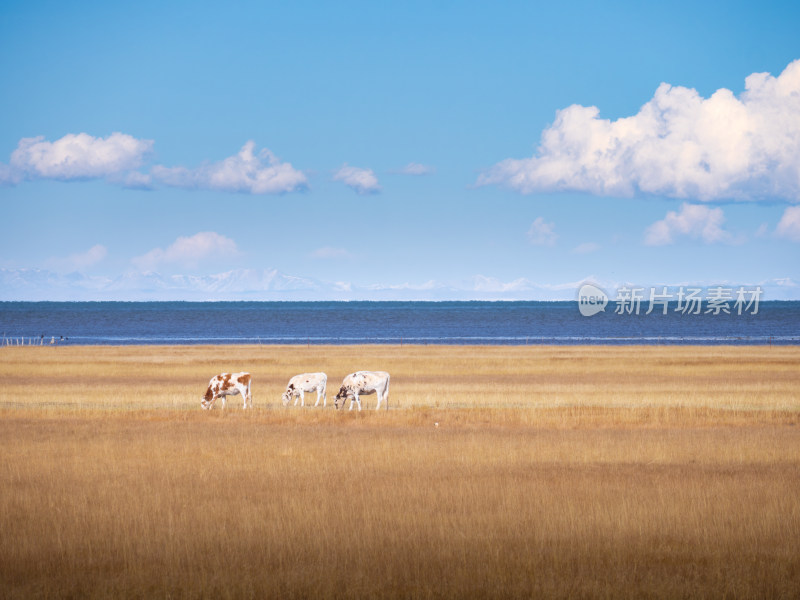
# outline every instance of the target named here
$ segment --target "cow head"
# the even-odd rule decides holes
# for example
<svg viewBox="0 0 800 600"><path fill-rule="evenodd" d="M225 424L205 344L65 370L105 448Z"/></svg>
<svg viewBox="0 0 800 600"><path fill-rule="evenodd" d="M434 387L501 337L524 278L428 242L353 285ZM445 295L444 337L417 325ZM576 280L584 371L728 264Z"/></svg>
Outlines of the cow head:
<svg viewBox="0 0 800 600"><path fill-rule="evenodd" d="M290 383L286 390L283 394L281 399L283 406L287 406L291 400L294 394L294 385Z"/></svg>
<svg viewBox="0 0 800 600"><path fill-rule="evenodd" d="M213 405L214 396L213 391L211 386L209 386L205 394L201 400L201 404L202 408L206 410L210 409Z"/></svg>
<svg viewBox="0 0 800 600"><path fill-rule="evenodd" d="M334 405L337 410L339 407L339 401L341 401L342 407L344 407L344 403L348 397L353 395L351 391L345 386L341 386L340 390L336 395L334 401Z"/></svg>

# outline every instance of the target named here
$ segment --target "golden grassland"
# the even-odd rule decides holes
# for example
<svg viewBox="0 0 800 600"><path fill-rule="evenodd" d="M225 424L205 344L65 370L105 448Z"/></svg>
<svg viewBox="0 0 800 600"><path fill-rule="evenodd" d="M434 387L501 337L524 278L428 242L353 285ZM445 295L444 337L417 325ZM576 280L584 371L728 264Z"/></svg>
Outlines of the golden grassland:
<svg viewBox="0 0 800 600"><path fill-rule="evenodd" d="M679 597L796 598L800 592L800 347L585 347L295 346L183 347L17 347L0 349L0 597L207 597L211 598L312 597ZM392 376L388 411L374 411L375 396L366 396L362 413L333 410L332 398L343 375L358 369L388 370ZM209 378L220 371L251 371L255 410L243 412L239 397L230 398L227 410L201 411L199 402ZM329 375L328 408L281 407L280 395L290 375L321 370Z"/></svg>

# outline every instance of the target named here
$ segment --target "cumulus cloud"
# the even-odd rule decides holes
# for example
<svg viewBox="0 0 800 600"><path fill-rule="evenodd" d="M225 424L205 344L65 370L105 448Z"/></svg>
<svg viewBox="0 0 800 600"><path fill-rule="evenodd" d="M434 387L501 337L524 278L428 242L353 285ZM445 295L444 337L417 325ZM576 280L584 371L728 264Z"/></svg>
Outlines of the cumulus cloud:
<svg viewBox="0 0 800 600"><path fill-rule="evenodd" d="M645 230L645 245L666 245L674 243L676 237L682 236L701 240L706 243L731 241L731 235L721 227L725 220L722 208L710 208L706 206L683 203L679 212L669 211L664 219L657 221Z"/></svg>
<svg viewBox="0 0 800 600"><path fill-rule="evenodd" d="M425 165L418 163L412 162L401 168L397 170L396 173L407 175L418 176L431 174L435 173L435 168L430 166Z"/></svg>
<svg viewBox="0 0 800 600"><path fill-rule="evenodd" d="M190 237L180 237L165 249L156 248L145 254L132 260L135 266L144 271L156 269L162 266L174 265L189 268L196 268L201 261L236 256L239 252L235 242L231 239L214 232L200 232Z"/></svg>
<svg viewBox="0 0 800 600"><path fill-rule="evenodd" d="M530 158L504 160L481 175L477 185L499 184L524 193L566 190L609 196L658 195L707 201L726 199L745 201L779 198L795 202L800 196L800 60L795 60L777 78L765 73L753 73L745 79L745 90L739 97L723 87L706 99L693 89L662 83L648 102L634 115L613 121L600 118L598 107L575 105L557 111L555 122L543 132L537 153Z"/></svg>
<svg viewBox="0 0 800 600"><path fill-rule="evenodd" d="M373 171L369 169L354 167L344 164L341 168L336 171L333 178L336 181L340 181L360 194L372 194L380 192L381 188Z"/></svg>
<svg viewBox="0 0 800 600"><path fill-rule="evenodd" d="M536 217L526 235L530 243L536 245L545 245L550 246L554 245L558 236L554 230L555 227L554 223L546 223L542 217Z"/></svg>
<svg viewBox="0 0 800 600"><path fill-rule="evenodd" d="M59 271L79 271L91 267L100 262L107 256L108 252L106 247L100 244L96 244L86 251L72 254L64 258L53 258L48 261L48 265L52 268Z"/></svg>
<svg viewBox="0 0 800 600"><path fill-rule="evenodd" d="M51 179L66 181L104 178L109 182L133 189L152 189L157 182L165 185L190 189L203 189L260 194L278 194L307 188L308 182L304 173L281 161L267 149L257 151L254 141L248 141L237 154L218 162L210 162L196 168L153 166L149 173L139 170L152 153L153 140L140 140L126 134L114 133L106 138L96 138L85 133L67 135L51 143L41 136L21 139L8 164L0 164L0 184L15 185L24 180Z"/></svg>
<svg viewBox="0 0 800 600"><path fill-rule="evenodd" d="M308 183L306 176L287 162L281 162L266 148L255 153L255 142L248 140L237 154L218 162L209 163L196 168L155 166L151 170L152 177L165 185L190 189L205 189L256 194L278 194L305 189Z"/></svg>
<svg viewBox="0 0 800 600"><path fill-rule="evenodd" d="M62 181L116 177L129 173L142 166L146 157L151 153L153 144L153 140L141 140L126 134L114 133L105 138L95 137L84 133L66 135L54 142L48 141L42 136L21 139L11 156L9 165L0 165L0 180L10 183L18 183L25 179L53 179Z"/></svg>
<svg viewBox="0 0 800 600"><path fill-rule="evenodd" d="M787 208L777 226L776 231L776 235L796 242L800 242L800 206L793 206Z"/></svg>

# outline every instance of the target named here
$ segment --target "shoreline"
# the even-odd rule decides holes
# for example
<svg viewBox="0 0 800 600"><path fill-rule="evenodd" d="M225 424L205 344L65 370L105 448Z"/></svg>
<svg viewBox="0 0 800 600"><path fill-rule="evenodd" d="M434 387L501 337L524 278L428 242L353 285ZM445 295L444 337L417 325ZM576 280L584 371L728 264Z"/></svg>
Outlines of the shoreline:
<svg viewBox="0 0 800 600"><path fill-rule="evenodd" d="M322 342L318 343L299 342L295 343L277 342L247 342L213 343L209 342L195 343L77 343L69 342L41 343L11 343L0 345L0 350L8 348L31 348L35 347L48 348L310 348L337 348L354 347L377 348L468 348L476 349L487 348L674 348L739 348L800 347L800 337L795 341L766 341L759 343L753 343L742 338L737 338L742 343L727 343L723 341L716 343L671 343L667 341L660 343L639 343L635 341L614 343L537 343L533 342L513 344L497 343L429 343L381 342L346 342L338 343Z"/></svg>

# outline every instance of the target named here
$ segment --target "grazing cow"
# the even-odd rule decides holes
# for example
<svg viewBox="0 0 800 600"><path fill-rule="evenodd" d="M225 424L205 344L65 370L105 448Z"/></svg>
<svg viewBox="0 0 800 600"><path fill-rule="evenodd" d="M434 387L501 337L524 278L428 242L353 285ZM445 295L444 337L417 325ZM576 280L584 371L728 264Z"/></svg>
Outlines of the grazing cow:
<svg viewBox="0 0 800 600"><path fill-rule="evenodd" d="M252 408L251 389L251 374L244 372L238 373L222 373L214 377L210 380L208 388L201 402L203 409L208 409L212 408L217 398L221 398L223 410L226 406L226 396L241 394L244 400L244 404L243 408Z"/></svg>
<svg viewBox="0 0 800 600"><path fill-rule="evenodd" d="M380 371L359 371L346 376L340 389L335 398L335 407L339 409L339 401L341 400L343 408L345 399L350 398L350 403L349 410L352 410L354 401L357 403L359 412L361 409L360 395L367 395L377 393L378 398L376 410L380 409L381 401L386 400L386 408L388 411L388 397L390 377L389 373Z"/></svg>
<svg viewBox="0 0 800 600"><path fill-rule="evenodd" d="M317 391L317 399L314 407L318 406L321 397L324 401L323 406L326 407L327 403L326 392L327 374L321 373L307 373L294 376L288 382L286 390L282 396L282 400L283 406L287 406L294 396L294 405L296 406L299 398L301 402L301 406L304 406L304 393Z"/></svg>

